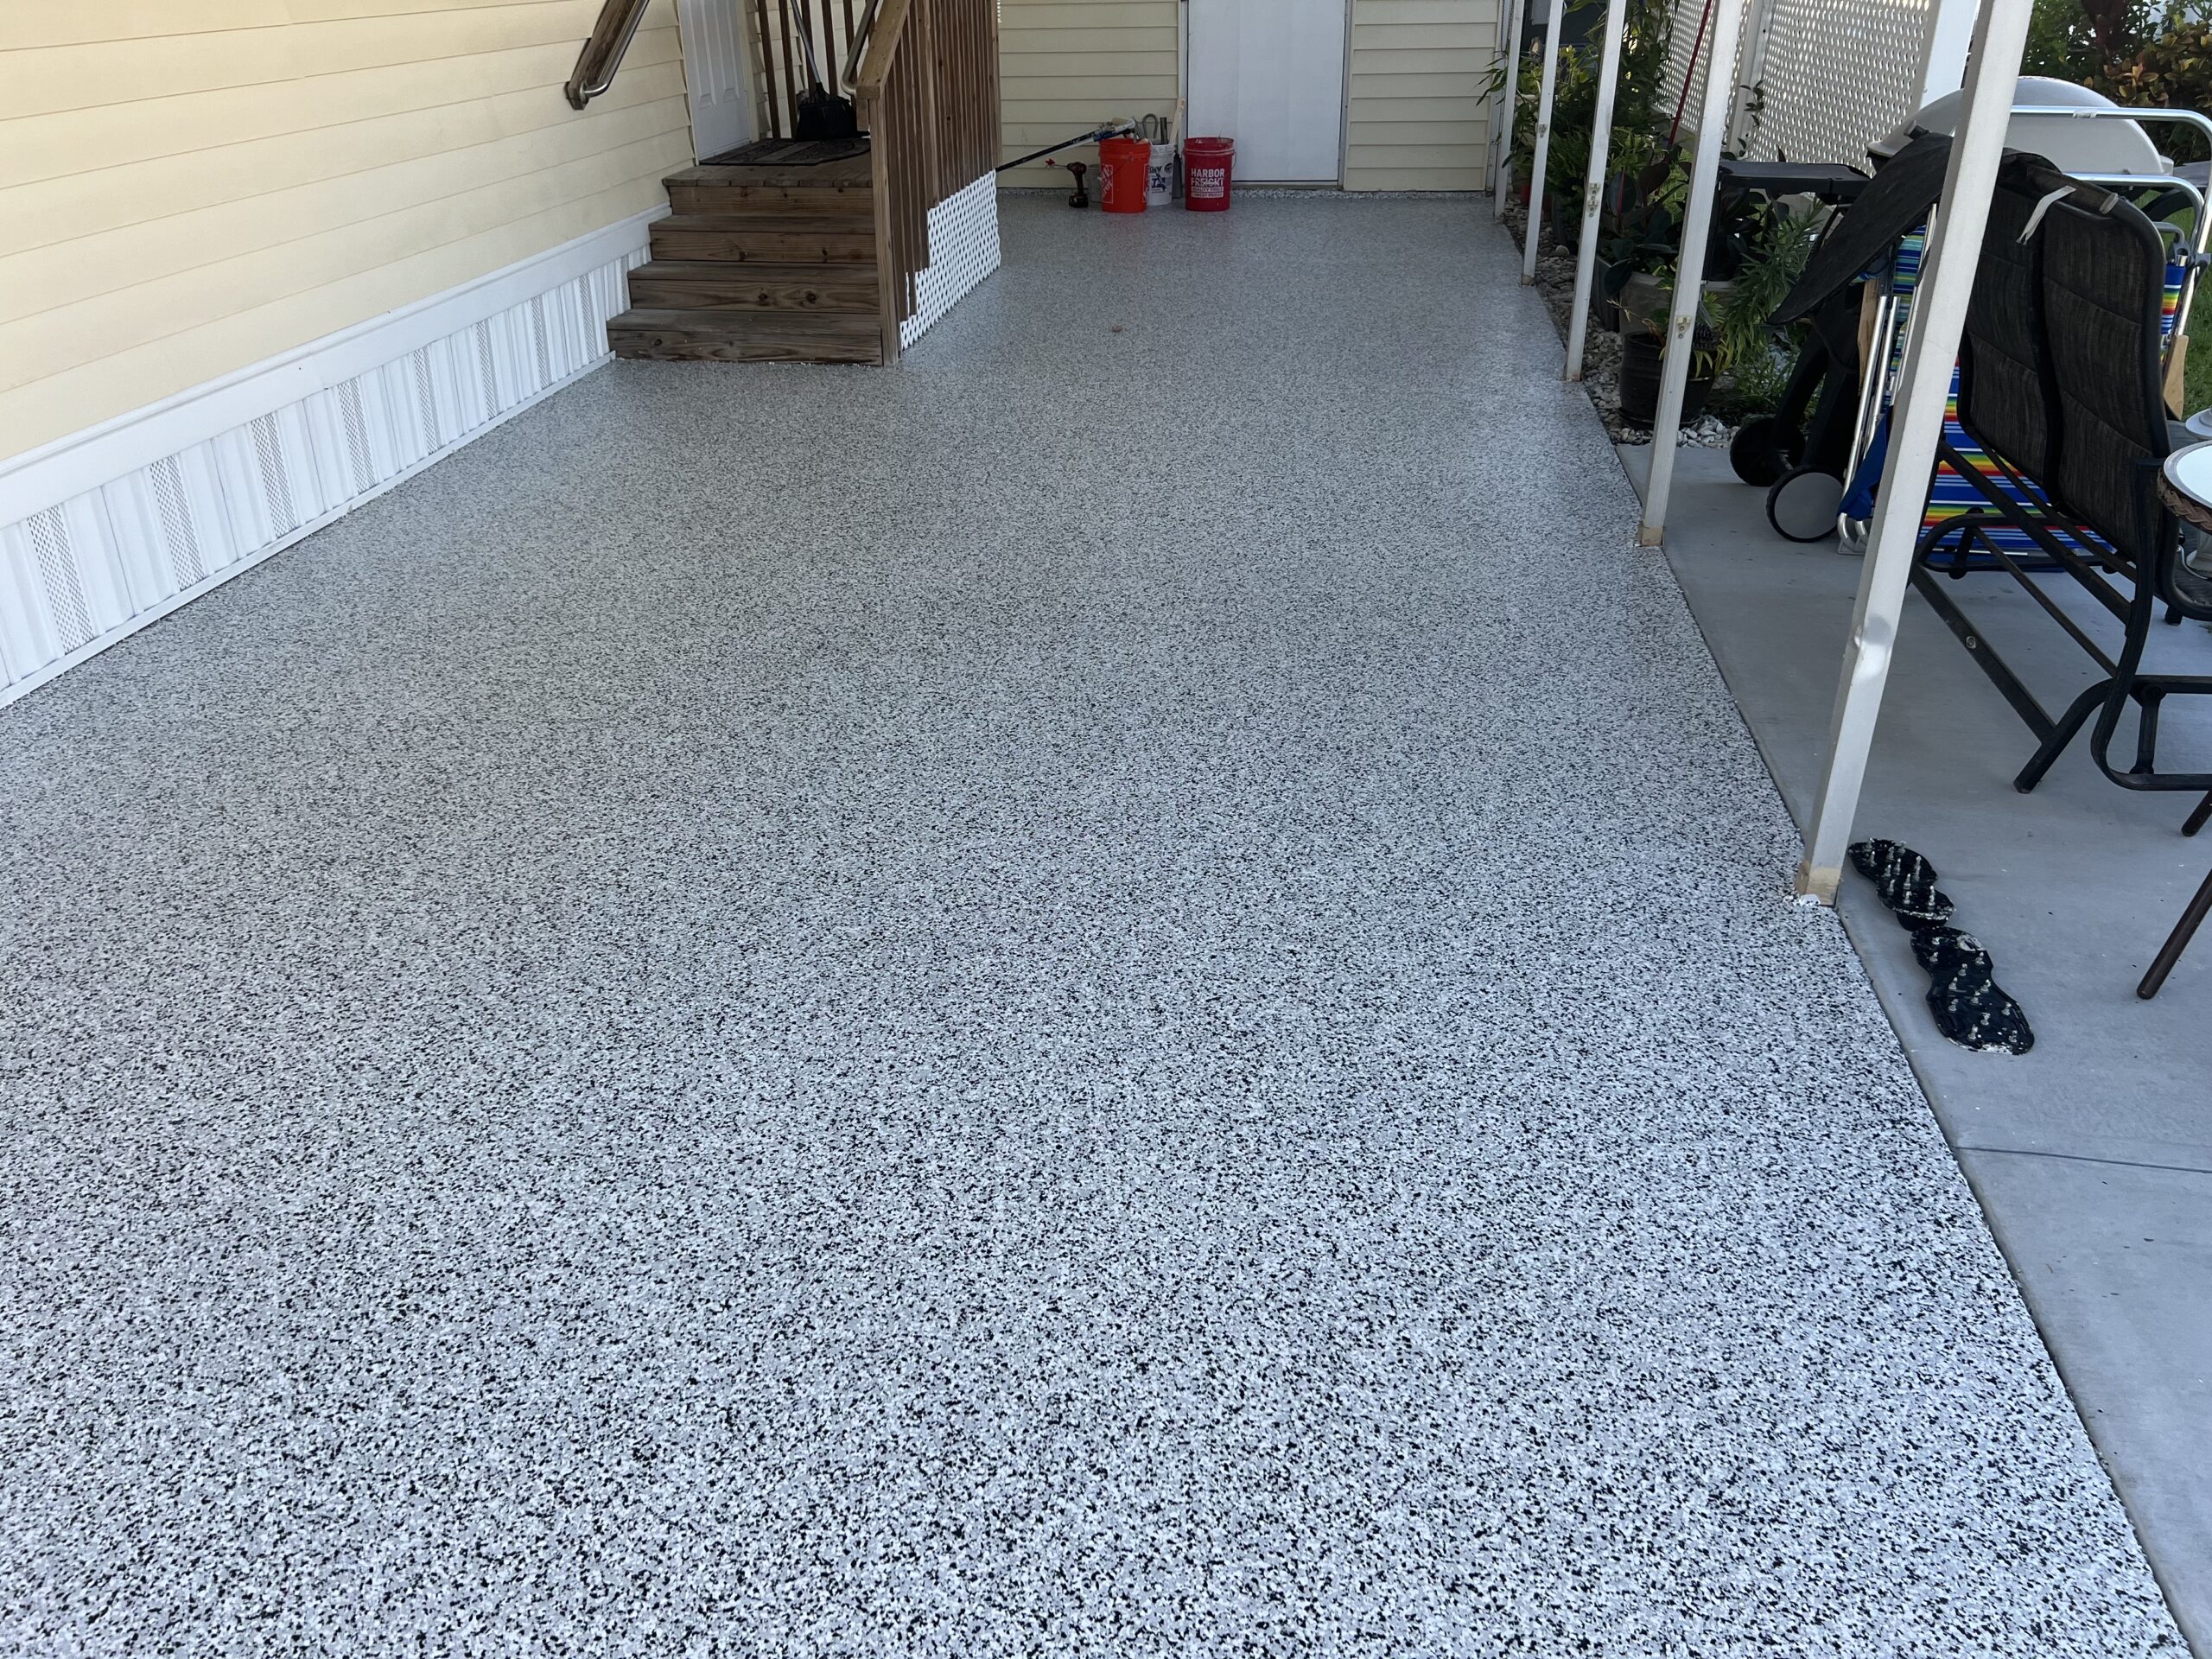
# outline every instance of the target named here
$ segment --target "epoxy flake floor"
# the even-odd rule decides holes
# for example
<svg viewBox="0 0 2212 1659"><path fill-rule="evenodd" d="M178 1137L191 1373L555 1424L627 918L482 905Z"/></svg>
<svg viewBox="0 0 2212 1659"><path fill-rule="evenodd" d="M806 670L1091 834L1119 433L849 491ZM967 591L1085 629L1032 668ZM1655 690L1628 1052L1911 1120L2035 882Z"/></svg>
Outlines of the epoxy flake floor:
<svg viewBox="0 0 2212 1659"><path fill-rule="evenodd" d="M1632 496L1481 201L1250 198L1225 218L1076 216L1050 200L1008 206L1007 266L893 372L620 365L0 714L0 1648L34 1653L311 1654L2103 1656L2181 1651L2133 1536L1840 928L1789 903L1790 827L1661 557L1631 549Z"/></svg>

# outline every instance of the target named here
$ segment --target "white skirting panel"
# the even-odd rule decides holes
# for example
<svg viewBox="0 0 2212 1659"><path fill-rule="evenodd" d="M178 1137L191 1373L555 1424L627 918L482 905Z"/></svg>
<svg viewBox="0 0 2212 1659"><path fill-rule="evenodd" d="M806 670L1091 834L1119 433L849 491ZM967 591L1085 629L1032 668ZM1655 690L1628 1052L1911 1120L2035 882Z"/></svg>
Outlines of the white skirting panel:
<svg viewBox="0 0 2212 1659"><path fill-rule="evenodd" d="M648 213L447 293L0 466L0 704L4 704L391 486L607 359L606 322L626 308L626 271L645 260Z"/></svg>
<svg viewBox="0 0 2212 1659"><path fill-rule="evenodd" d="M953 305L1001 266L1001 251L998 225L996 175L986 175L932 208L928 217L928 244L931 263L917 276L917 311L900 324L900 344L903 350L950 310Z"/></svg>

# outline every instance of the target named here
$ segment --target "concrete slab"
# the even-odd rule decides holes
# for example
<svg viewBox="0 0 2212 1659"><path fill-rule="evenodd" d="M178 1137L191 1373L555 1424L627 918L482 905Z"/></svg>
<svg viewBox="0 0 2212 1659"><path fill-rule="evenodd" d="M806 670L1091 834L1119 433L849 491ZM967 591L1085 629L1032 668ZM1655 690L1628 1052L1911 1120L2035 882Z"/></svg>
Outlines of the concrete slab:
<svg viewBox="0 0 2212 1659"><path fill-rule="evenodd" d="M2212 835L2186 841L2177 831L2194 797L2129 793L2103 779L2078 746L2027 796L2012 780L2036 745L2025 728L1933 611L1910 595L1857 830L1902 841L1924 852L2036 1028L2037 1046L2026 1057L1967 1053L1942 1039L1922 999L1927 983L1900 929L1856 875L1847 875L1840 907L1877 986L2197 1651L2212 1654L2212 938L2202 939L2153 1003L2134 996L2135 982L2212 861ZM1722 454L1683 452L1666 551L1696 617L1789 808L1802 823L1815 793L1860 563L1834 543L1791 545L1765 524L1763 493L1736 481ZM1961 602L2048 707L2061 705L2091 677L2088 660L2008 577L1981 575L1961 583ZM2175 698L2165 718L2163 766L2212 765L2212 709ZM2164 660L2212 673L2212 634L2192 625L2163 632L2154 648ZM1640 488L1649 451L1623 448L1622 464Z"/></svg>
<svg viewBox="0 0 2212 1659"><path fill-rule="evenodd" d="M7 709L0 724L0 1649L41 1652L1101 1656L1802 1656L2117 1659L2183 1650L2136 1539L1840 926L1788 900L1791 828L1662 556L1633 550L1634 499L1482 202L1297 198L1124 223L1043 202L1007 209L1007 266L890 372L625 365L563 391L416 480Z"/></svg>

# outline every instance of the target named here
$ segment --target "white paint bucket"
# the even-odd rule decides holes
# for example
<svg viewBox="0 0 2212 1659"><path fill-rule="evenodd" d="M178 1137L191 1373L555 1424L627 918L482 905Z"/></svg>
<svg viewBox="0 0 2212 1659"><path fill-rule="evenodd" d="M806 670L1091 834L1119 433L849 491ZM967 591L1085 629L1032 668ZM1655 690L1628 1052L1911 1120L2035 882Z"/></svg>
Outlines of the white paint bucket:
<svg viewBox="0 0 2212 1659"><path fill-rule="evenodd" d="M1148 207L1166 206L1172 201L1177 174L1178 147L1166 143L1156 143L1152 145L1148 160L1146 199Z"/></svg>

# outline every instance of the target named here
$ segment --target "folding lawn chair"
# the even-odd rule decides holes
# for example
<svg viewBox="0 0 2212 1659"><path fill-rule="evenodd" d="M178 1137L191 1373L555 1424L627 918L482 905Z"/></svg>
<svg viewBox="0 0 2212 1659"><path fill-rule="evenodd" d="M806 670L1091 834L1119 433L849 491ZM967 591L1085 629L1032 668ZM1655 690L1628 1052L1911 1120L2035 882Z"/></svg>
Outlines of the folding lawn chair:
<svg viewBox="0 0 2212 1659"><path fill-rule="evenodd" d="M1938 459L1980 497L1974 522L1994 532L1977 537L1991 562L2012 575L2103 672L2054 720L1958 605L1934 556L1954 532L1943 525L1923 540L1912 580L2037 736L2040 746L2015 782L2029 791L2092 716L2091 757L2111 781L2135 791L2212 791L2212 773L2158 773L2155 760L2160 709L2167 696L2212 694L2212 677L2145 673L2142 660L2158 613L2212 620L2212 587L2181 563L2179 528L2155 487L2171 443L2162 392L2161 347L2169 261L2158 231L2139 208L2098 186L2082 184L2037 157L2011 156L2000 175L1966 326L1958 382L1957 424L1974 456L1947 435ZM2075 581L2122 626L2120 649L2113 655L2027 569L2017 540ZM2139 707L2134 760L2123 771L2107 753L2129 703Z"/></svg>

